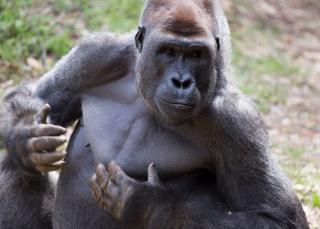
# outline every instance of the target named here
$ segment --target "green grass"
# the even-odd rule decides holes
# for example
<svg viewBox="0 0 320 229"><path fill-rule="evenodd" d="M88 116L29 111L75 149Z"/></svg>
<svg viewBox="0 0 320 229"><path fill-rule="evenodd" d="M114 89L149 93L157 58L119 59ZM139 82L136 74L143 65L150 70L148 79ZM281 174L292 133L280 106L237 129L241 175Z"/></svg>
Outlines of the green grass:
<svg viewBox="0 0 320 229"><path fill-rule="evenodd" d="M36 11L32 11L32 1L28 0L23 1L15 0L12 1L0 0L0 58L9 61L21 61L29 56L33 56L39 58L44 51L60 56L66 52L72 46L71 35L68 31L59 31L59 23L52 23L54 16L43 13L37 13Z"/></svg>
<svg viewBox="0 0 320 229"><path fill-rule="evenodd" d="M75 23L78 15L84 22L89 30L99 30L103 27L108 27L111 31L122 32L128 31L138 26L138 21L141 8L143 4L143 0L134 1L130 0L87 1L81 0L71 1L59 0L48 3L50 9L48 14L46 7L38 0L33 1L29 0L0 0L0 58L10 61L24 58L31 55L39 57L44 48L49 52L54 54L60 56L67 52L74 42L74 37L78 38L79 32L74 29L70 23L62 21L57 21L56 17L63 14L67 14L66 19L72 19ZM43 6L43 11L40 10Z"/></svg>
<svg viewBox="0 0 320 229"><path fill-rule="evenodd" d="M320 208L320 196L316 193L314 192L312 195L312 205L315 207Z"/></svg>
<svg viewBox="0 0 320 229"><path fill-rule="evenodd" d="M116 32L125 32L137 27L140 13L144 2L144 0L105 0L107 1L95 0L90 1L82 0L78 0L74 1L68 0L55 0L53 6L54 9L59 12L64 11L68 13L72 13L74 11L79 11L83 14L87 29L88 28L91 30L99 30L104 27L106 27L110 30Z"/></svg>
<svg viewBox="0 0 320 229"><path fill-rule="evenodd" d="M143 5L144 0L110 0L104 1L94 0L90 1L80 0L57 0L53 1L31 0L0 0L0 77L18 83L22 77L39 75L43 72L32 72L26 64L26 60L31 57L41 61L46 67L43 71L48 69L52 66L46 62L49 55L53 63L62 56L67 53L77 40L84 36L84 29L91 31L98 31L102 29L107 29L116 32L124 32L129 31L137 27L139 18L140 11ZM79 25L83 29L78 29Z"/></svg>
<svg viewBox="0 0 320 229"><path fill-rule="evenodd" d="M21 61L30 56L38 58L45 52L53 55L59 57L66 53L74 43L74 40L79 38L81 35L72 24L77 22L77 17L84 22L89 30L97 30L106 27L113 31L120 32L124 32L132 29L138 26L138 20L141 8L143 4L143 0L117 0L99 1L95 0L91 1L78 0L74 1L68 0L63 0L49 1L45 4L39 0L0 0L0 58L9 61ZM63 20L59 21L55 19L65 13L66 22ZM71 19L71 23L67 21Z"/></svg>
<svg viewBox="0 0 320 229"><path fill-rule="evenodd" d="M119 32L127 32L138 27L139 17L144 1L145 0L134 0L136 1L128 0L109 0L107 1L91 1L90 4L91 9L87 8L84 12L86 16L86 19L88 23L88 27L96 30L101 28L101 27L105 26L112 31Z"/></svg>
<svg viewBox="0 0 320 229"><path fill-rule="evenodd" d="M316 168L311 164L299 164L302 162L298 160L301 158L300 152L296 160L289 159L287 160L282 160L281 165L285 172L294 182L294 184L299 185L303 187L303 189L299 188L297 192L301 200L305 203L315 208L320 208L320 193L315 184L319 184L320 180L320 174L316 172ZM292 152L286 150L287 156L292 156Z"/></svg>
<svg viewBox="0 0 320 229"><path fill-rule="evenodd" d="M298 160L303 156L306 151L303 147L298 148L296 147L289 147L285 150L286 154L287 154L294 160Z"/></svg>
<svg viewBox="0 0 320 229"><path fill-rule="evenodd" d="M233 34L233 44L234 48L233 57L233 63L235 75L235 79L243 93L249 95L258 105L261 111L267 113L269 109L270 104L285 104L287 97L287 91L288 85L278 81L279 78L287 77L291 77L302 71L299 68L295 66L291 60L280 50L273 46L270 41L274 40L275 35L273 31L258 30L258 27L249 27L239 31L235 30ZM256 41L249 40L248 37L252 38L255 37Z"/></svg>

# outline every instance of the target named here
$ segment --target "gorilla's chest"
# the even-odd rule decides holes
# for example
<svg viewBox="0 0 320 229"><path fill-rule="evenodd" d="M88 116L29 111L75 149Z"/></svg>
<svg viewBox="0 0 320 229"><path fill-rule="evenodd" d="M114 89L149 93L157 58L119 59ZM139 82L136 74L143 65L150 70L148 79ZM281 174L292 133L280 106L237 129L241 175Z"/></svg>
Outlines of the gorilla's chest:
<svg viewBox="0 0 320 229"><path fill-rule="evenodd" d="M116 161L128 174L140 176L146 174L147 168L150 163L155 162L161 174L172 174L184 173L199 168L205 167L205 162L209 162L209 153L202 150L194 144L184 138L161 126L146 109L142 101L137 95L134 83L131 78L125 78L116 82L91 89L82 95L82 107L85 131L96 162L101 162L106 164L112 160Z"/></svg>

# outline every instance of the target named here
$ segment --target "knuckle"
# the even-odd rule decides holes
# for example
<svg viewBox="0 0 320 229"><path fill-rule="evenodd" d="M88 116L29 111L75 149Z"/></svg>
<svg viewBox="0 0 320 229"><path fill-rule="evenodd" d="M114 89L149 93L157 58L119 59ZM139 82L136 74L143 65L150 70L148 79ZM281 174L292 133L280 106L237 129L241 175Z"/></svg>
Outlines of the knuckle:
<svg viewBox="0 0 320 229"><path fill-rule="evenodd" d="M106 180L103 180L101 184L101 189L106 192L108 191L106 190L108 190L110 185L107 184L110 183Z"/></svg>
<svg viewBox="0 0 320 229"><path fill-rule="evenodd" d="M103 187L102 188L103 192L110 194L111 194L113 184L111 183L113 182L106 182L105 186Z"/></svg>
<svg viewBox="0 0 320 229"><path fill-rule="evenodd" d="M36 146L35 148L35 138L31 138L27 140L26 143L26 147L27 151L31 151L35 150Z"/></svg>
<svg viewBox="0 0 320 229"><path fill-rule="evenodd" d="M32 133L33 131L35 136L39 136L43 135L44 128L42 124L36 124L38 125L34 125L32 128Z"/></svg>
<svg viewBox="0 0 320 229"><path fill-rule="evenodd" d="M30 160L34 163L38 163L36 162L40 160L39 156L33 153L32 152L29 156Z"/></svg>
<svg viewBox="0 0 320 229"><path fill-rule="evenodd" d="M117 181L121 180L123 176L122 177L122 173L118 170L117 170L112 174L111 179L113 181Z"/></svg>

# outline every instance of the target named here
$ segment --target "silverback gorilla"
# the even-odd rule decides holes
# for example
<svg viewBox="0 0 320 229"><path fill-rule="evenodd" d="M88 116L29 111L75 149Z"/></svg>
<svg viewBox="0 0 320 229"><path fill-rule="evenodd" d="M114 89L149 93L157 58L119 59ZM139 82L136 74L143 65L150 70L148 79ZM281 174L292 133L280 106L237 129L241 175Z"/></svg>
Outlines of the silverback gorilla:
<svg viewBox="0 0 320 229"><path fill-rule="evenodd" d="M228 25L217 0L148 0L141 18L141 25L135 37L130 35L119 37L109 34L97 34L81 42L50 71L33 86L22 86L5 97L2 124L2 133L8 152L1 164L0 219L1 229L14 228L57 228L61 229L102 228L114 229L125 228L175 229L180 228L248 228L252 229L269 228L308 228L302 207L290 185L271 158L265 126L255 106L237 90L229 78L229 62L230 46ZM65 127L72 124L74 120L79 120L68 146L67 154L55 149L64 143ZM46 172L62 168L54 195Z"/></svg>

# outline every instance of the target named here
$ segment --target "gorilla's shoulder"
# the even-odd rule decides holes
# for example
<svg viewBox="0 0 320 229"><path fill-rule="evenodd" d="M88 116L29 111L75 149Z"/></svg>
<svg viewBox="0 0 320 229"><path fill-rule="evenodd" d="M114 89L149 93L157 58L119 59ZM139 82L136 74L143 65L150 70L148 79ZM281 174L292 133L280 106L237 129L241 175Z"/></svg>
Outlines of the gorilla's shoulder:
<svg viewBox="0 0 320 229"><path fill-rule="evenodd" d="M212 112L212 116L215 120L215 123L219 123L222 128L231 135L236 136L241 136L245 138L258 139L263 142L268 142L267 130L261 114L258 108L254 102L249 98L241 93L238 89L226 92L223 96L219 96L214 99L213 104Z"/></svg>

